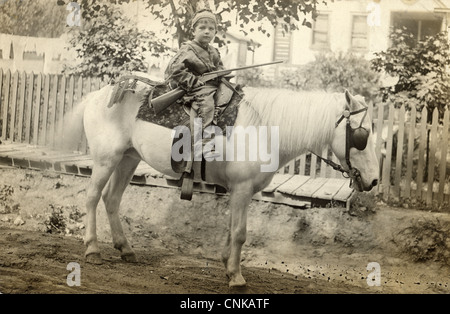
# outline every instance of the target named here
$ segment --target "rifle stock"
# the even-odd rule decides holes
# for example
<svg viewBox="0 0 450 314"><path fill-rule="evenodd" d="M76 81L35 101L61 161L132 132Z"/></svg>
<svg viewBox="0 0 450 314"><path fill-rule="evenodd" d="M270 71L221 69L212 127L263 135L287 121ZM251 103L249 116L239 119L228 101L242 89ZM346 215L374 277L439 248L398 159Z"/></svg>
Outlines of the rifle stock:
<svg viewBox="0 0 450 314"><path fill-rule="evenodd" d="M155 114L159 114L160 112L164 110L171 105L176 101L182 97L187 92L185 91L179 87L176 88L170 91L151 100L151 104Z"/></svg>

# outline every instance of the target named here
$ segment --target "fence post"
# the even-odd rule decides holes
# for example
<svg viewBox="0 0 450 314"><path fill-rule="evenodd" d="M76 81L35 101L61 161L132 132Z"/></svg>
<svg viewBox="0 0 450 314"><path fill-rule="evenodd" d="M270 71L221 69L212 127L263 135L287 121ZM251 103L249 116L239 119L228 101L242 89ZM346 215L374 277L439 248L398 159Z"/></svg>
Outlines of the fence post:
<svg viewBox="0 0 450 314"><path fill-rule="evenodd" d="M377 106L378 110L378 114L376 128L377 132L375 150L376 156L378 160L378 163L380 167L379 175L382 177L382 156L381 152L382 140L383 125L384 119L384 107L383 103L379 103ZM378 192L381 192L381 183L378 187ZM379 182L382 183L382 181Z"/></svg>
<svg viewBox="0 0 450 314"><path fill-rule="evenodd" d="M383 165L383 173L382 177L383 189L383 199L388 200L389 199L390 185L391 185L390 180L391 167L392 155L393 131L394 109L395 111L393 104L389 104L389 109L388 130L386 148L386 154L385 159Z"/></svg>
<svg viewBox="0 0 450 314"><path fill-rule="evenodd" d="M30 75L29 75L27 95L26 109L25 128L25 142L27 143L31 143L30 139L31 125L32 109L33 101L34 81L34 74L32 71Z"/></svg>
<svg viewBox="0 0 450 314"><path fill-rule="evenodd" d="M38 146L39 142L39 122L40 114L41 100L42 78L42 74L38 72L37 76L36 91L36 96L33 108L34 113L33 134L33 144Z"/></svg>
<svg viewBox="0 0 450 314"><path fill-rule="evenodd" d="M423 107L421 114L420 130L419 145L419 152L418 169L416 179L417 185L416 196L417 200L422 199L422 191L423 181L425 162L426 146L425 148L426 143L427 133L427 109Z"/></svg>
<svg viewBox="0 0 450 314"><path fill-rule="evenodd" d="M11 99L10 114L9 133L7 138L12 141L14 140L15 123L16 115L17 96L18 82L18 71L16 71L13 76L12 87Z"/></svg>
<svg viewBox="0 0 450 314"><path fill-rule="evenodd" d="M2 119L3 119L3 112L5 109L5 103L7 103L7 101L6 100L2 102L2 95L4 90L3 85L3 69L0 68L0 122L1 120L3 124L4 123ZM1 132L2 128L2 124L0 124L0 132ZM2 136L2 134L0 133L0 139Z"/></svg>
<svg viewBox="0 0 450 314"><path fill-rule="evenodd" d="M438 109L434 108L432 116L432 123L430 137L429 154L428 163L427 168L428 166L428 176L427 180L428 185L427 189L426 202L428 205L432 205L433 188L434 182L435 158L437 142L437 127L439 123L438 118Z"/></svg>
<svg viewBox="0 0 450 314"><path fill-rule="evenodd" d="M58 99L59 99L57 109L58 107L57 116L57 121L56 128L58 136L57 137L57 141L55 141L55 147L61 148L62 146L62 136L63 132L65 104L66 86L66 79L65 75L61 75L60 86L60 93Z"/></svg>
<svg viewBox="0 0 450 314"><path fill-rule="evenodd" d="M410 120L408 136L407 162L406 165L406 173L405 190L404 194L406 198L411 198L411 188L413 168L414 145L416 125L416 107L412 106L410 114Z"/></svg>
<svg viewBox="0 0 450 314"><path fill-rule="evenodd" d="M27 80L27 76L25 72L26 71L23 71L20 76L19 100L18 111L17 109L18 115L17 135L17 139L21 142L22 142L23 129L23 124L25 109L25 93Z"/></svg>
<svg viewBox="0 0 450 314"><path fill-rule="evenodd" d="M439 204L444 201L444 191L446 180L445 182L446 174L446 168L448 148L449 132L450 132L449 127L449 123L450 109L447 109L444 114L443 120L443 124L442 135L443 133L441 144L440 143L441 150L439 174L439 178L438 201Z"/></svg>

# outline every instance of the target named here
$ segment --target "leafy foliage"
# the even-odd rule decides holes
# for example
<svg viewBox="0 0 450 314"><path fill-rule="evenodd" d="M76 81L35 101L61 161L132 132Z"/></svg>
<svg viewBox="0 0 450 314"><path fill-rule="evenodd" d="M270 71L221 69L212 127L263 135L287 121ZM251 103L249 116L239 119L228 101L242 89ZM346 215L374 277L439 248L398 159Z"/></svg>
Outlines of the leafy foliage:
<svg viewBox="0 0 450 314"><path fill-rule="evenodd" d="M405 104L407 109L414 105L419 112L425 107L431 113L434 108L438 108L441 118L450 97L450 74L449 70L450 62L450 48L447 33L443 32L427 38L423 41L417 41L412 34L407 31L406 28L396 29L390 34L392 46L385 51L377 53L372 61L372 68L379 72L384 72L399 79L393 87L382 88L382 92L384 100L389 100L396 105Z"/></svg>
<svg viewBox="0 0 450 314"><path fill-rule="evenodd" d="M240 31L247 35L248 33L246 26L250 21L257 23L257 30L269 36L269 32L265 29L264 22L268 20L272 25L276 25L281 22L286 31L298 29L301 24L311 28L311 19L315 19L317 15L317 6L320 1L326 4L326 1L312 0L287 0L279 1L271 0L265 1L243 0L232 0L228 1L214 0L214 7L210 7L209 1L203 0L180 0L180 4L177 8L172 0L148 0L148 7L159 21L166 27L167 33L177 29L178 40L179 44L189 39L191 33L190 29L191 27L190 22L195 12L202 8L208 8L216 13L219 21L218 26L218 32L225 32L232 24L229 12L237 12L236 20L240 27ZM224 40L216 36L215 41L220 45L225 44ZM256 30L252 28L248 30L252 32Z"/></svg>
<svg viewBox="0 0 450 314"><path fill-rule="evenodd" d="M342 92L346 89L352 93L361 95L369 99L373 98L378 93L379 87L379 74L370 69L370 62L359 56L349 53L340 53L336 54L332 53L322 53L317 55L315 60L300 67L294 70L290 69L282 71L282 87L286 87L297 90L324 90L330 92Z"/></svg>
<svg viewBox="0 0 450 314"><path fill-rule="evenodd" d="M85 25L82 29L75 27L71 28L70 34L72 35L70 42L71 46L77 51L78 58L81 58L81 64L65 67L64 73L97 77L104 79L114 78L126 72L137 71L147 71L147 66L144 61L144 52L149 51L154 55L162 54L168 50L165 43L157 39L152 32L138 30L122 13L119 7L105 2L91 0L93 5L89 6L82 11L84 15L89 17Z"/></svg>
<svg viewBox="0 0 450 314"><path fill-rule="evenodd" d="M0 2L0 33L1 33L25 36L48 37L59 37L65 30L67 12L64 7L55 6L54 3L43 0L4 0Z"/></svg>

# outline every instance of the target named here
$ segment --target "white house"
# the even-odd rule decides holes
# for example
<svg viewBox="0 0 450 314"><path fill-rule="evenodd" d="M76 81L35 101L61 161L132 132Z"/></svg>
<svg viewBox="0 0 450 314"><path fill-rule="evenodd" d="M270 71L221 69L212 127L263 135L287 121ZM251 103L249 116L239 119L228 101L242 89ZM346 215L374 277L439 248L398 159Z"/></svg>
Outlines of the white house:
<svg viewBox="0 0 450 314"><path fill-rule="evenodd" d="M393 26L406 26L419 40L447 29L450 25L450 0L335 0L334 2L328 1L327 6L321 3L318 7L318 17L312 24L312 28L303 27L299 30L285 34L281 31L281 27L272 28L271 37L256 35L252 35L261 45L255 52L255 62L265 62L275 60L284 60L287 65L299 65L314 60L314 55L318 52L328 51L335 52L345 52L350 51L361 54L370 59L373 53L385 50L389 47L389 33Z"/></svg>

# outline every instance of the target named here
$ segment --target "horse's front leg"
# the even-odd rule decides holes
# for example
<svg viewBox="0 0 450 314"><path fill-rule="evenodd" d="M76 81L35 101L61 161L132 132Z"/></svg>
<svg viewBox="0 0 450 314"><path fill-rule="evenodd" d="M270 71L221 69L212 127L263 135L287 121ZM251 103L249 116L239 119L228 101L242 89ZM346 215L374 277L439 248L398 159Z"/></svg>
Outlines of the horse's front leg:
<svg viewBox="0 0 450 314"><path fill-rule="evenodd" d="M246 282L241 273L240 261L241 259L241 249L246 240L247 226L247 209L253 195L253 186L249 183L241 183L231 187L229 206L230 204L230 218L229 233L225 247L222 255L222 259L225 265L229 279L229 286L232 287L246 285Z"/></svg>

